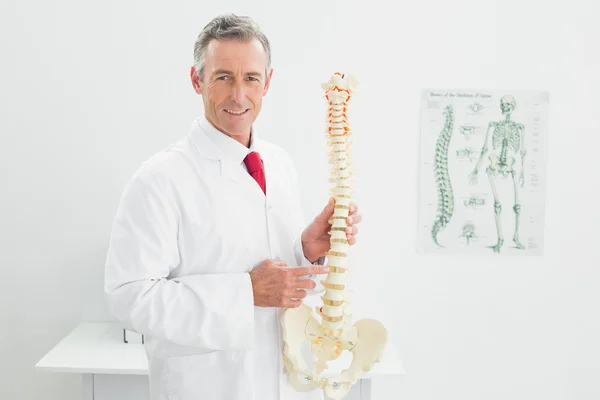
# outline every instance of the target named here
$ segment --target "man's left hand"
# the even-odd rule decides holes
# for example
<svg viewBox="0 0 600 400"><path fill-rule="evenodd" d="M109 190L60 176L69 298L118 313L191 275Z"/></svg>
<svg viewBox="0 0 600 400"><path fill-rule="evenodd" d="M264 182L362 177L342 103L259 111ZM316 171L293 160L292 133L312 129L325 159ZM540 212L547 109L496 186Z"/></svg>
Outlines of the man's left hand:
<svg viewBox="0 0 600 400"><path fill-rule="evenodd" d="M302 243L304 255L310 262L314 262L327 253L330 249L330 236L329 232L331 228L335 202L334 198L330 197L329 201L320 214L316 216L312 222L306 227L302 234ZM356 242L356 236L358 232L356 225L360 222L362 218L358 211L358 207L351 203L347 224L346 235L348 242L352 247Z"/></svg>

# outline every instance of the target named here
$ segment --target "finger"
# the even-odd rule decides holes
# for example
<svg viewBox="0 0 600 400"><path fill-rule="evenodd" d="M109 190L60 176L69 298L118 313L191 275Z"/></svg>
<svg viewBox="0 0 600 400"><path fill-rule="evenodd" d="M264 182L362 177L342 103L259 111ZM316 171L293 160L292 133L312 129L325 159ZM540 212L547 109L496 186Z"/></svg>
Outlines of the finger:
<svg viewBox="0 0 600 400"><path fill-rule="evenodd" d="M350 214L354 214L358 212L358 207L355 203L351 202L350 205L350 211L349 209Z"/></svg>
<svg viewBox="0 0 600 400"><path fill-rule="evenodd" d="M298 299L285 299L280 305L280 307L289 308L295 308L299 307L302 303L302 300Z"/></svg>
<svg viewBox="0 0 600 400"><path fill-rule="evenodd" d="M304 299L307 295L307 294L306 290L298 289L291 292L289 298L293 300L294 299Z"/></svg>
<svg viewBox="0 0 600 400"><path fill-rule="evenodd" d="M350 245L354 245L356 242L356 237L353 235L347 235L348 244Z"/></svg>
<svg viewBox="0 0 600 400"><path fill-rule="evenodd" d="M347 219L347 223L350 225L360 223L362 219L362 215L358 214L350 215Z"/></svg>
<svg viewBox="0 0 600 400"><path fill-rule="evenodd" d="M300 266L292 267L293 275L298 277L299 276L306 276L316 274L324 274L328 272L328 268L327 266L319 265L311 265L309 266Z"/></svg>
<svg viewBox="0 0 600 400"><path fill-rule="evenodd" d="M358 228L355 226L348 226L345 231L347 235L356 235L358 232Z"/></svg>
<svg viewBox="0 0 600 400"><path fill-rule="evenodd" d="M295 280L294 287L298 288L307 289L313 289L316 287L316 283L313 280L309 279L302 279L300 278Z"/></svg>

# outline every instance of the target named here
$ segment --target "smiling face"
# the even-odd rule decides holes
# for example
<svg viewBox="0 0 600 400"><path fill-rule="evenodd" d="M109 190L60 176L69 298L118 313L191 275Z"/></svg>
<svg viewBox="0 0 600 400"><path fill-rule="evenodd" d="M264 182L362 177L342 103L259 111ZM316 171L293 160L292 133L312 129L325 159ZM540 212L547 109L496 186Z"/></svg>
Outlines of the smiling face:
<svg viewBox="0 0 600 400"><path fill-rule="evenodd" d="M206 50L203 77L199 79L193 66L191 70L192 85L197 93L202 95L205 111L205 115L209 122L219 130L248 147L251 128L261 109L263 96L267 94L272 74L272 69L266 76L267 58L265 50L257 39L246 42L235 40L212 40Z"/></svg>

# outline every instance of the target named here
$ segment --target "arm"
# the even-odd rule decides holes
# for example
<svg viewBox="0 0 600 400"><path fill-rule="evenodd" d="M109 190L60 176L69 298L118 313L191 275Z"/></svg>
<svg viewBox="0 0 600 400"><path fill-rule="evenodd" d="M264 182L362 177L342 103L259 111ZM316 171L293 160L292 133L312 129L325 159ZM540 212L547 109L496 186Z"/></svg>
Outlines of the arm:
<svg viewBox="0 0 600 400"><path fill-rule="evenodd" d="M165 185L161 186L152 175L145 173L134 176L124 191L113 226L105 268L105 295L110 312L119 321L127 327L143 334L182 345L214 349L249 348L252 342L254 316L253 291L249 274L243 273L194 275L169 279L171 273L180 263L177 236L180 218L176 204L168 194L170 189Z"/></svg>
<svg viewBox="0 0 600 400"><path fill-rule="evenodd" d="M297 171L290 158L286 156L292 180L295 201L293 205L293 210L292 214L295 218L292 224L297 233L295 237L294 248L295 260L297 265L305 265L309 264L320 265L325 265L326 258L324 255L314 260L309 260L305 255L302 240L302 234L306 226L303 215L300 197L300 189ZM310 279L313 280L316 286L313 290L307 289L307 296L310 296L322 293L324 291L324 287L320 282L324 277L311 274Z"/></svg>
<svg viewBox="0 0 600 400"><path fill-rule="evenodd" d="M487 129L486 134L482 148L474 171L478 171L481 165L482 160L488 150L488 144L490 133L494 127L494 123L490 122Z"/></svg>
<svg viewBox="0 0 600 400"><path fill-rule="evenodd" d="M518 128L520 135L520 148L521 166L520 175L519 177L522 188L524 184L524 161L527 151L525 147L525 130L524 125L520 124L519 123Z"/></svg>
<svg viewBox="0 0 600 400"><path fill-rule="evenodd" d="M302 234L307 224L305 221L301 203L301 193L297 171L290 156L286 152L282 152L282 157L287 165L288 173L289 174L294 201L290 205L292 209L290 225L294 231L295 240L293 245L296 265L304 265L316 263L324 257L322 257L317 260L309 260L305 255L302 240Z"/></svg>
<svg viewBox="0 0 600 400"><path fill-rule="evenodd" d="M477 175L483 159L488 150L488 144L490 133L495 126L495 122L490 122L487 129L483 145L478 160L474 169L470 176L470 180L471 184L477 184Z"/></svg>

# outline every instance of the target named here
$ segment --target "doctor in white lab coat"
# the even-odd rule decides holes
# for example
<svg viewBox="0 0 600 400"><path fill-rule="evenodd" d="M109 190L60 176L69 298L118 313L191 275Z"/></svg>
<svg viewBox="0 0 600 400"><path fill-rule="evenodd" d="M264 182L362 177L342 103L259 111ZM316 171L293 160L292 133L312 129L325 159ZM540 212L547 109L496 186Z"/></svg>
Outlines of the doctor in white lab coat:
<svg viewBox="0 0 600 400"><path fill-rule="evenodd" d="M105 271L105 293L111 314L127 327L146 335L145 346L149 362L151 400L267 400L322 399L321 391L306 393L296 392L288 383L282 360L282 345L279 318L284 309L297 306L315 293L315 283L324 277L325 270L319 265L329 248L329 220L333 212L333 200L305 227L302 220L298 181L293 162L284 150L261 139L253 124L260 111L263 96L267 93L272 76L269 42L250 19L228 15L215 18L199 35L194 51L195 59L190 75L195 91L202 96L205 114L194 121L188 133L178 141L143 163L127 184L119 205L110 240ZM249 152L260 158L265 179L265 191L245 167ZM353 245L361 217L354 206L349 219L348 241Z"/></svg>

